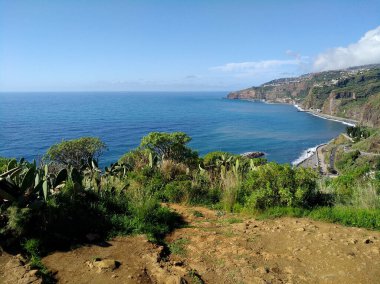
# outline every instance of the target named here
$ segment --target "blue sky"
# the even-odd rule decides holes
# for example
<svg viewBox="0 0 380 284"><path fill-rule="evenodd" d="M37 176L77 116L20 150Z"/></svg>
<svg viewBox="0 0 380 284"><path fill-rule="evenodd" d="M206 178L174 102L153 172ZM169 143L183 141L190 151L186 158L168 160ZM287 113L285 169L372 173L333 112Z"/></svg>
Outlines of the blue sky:
<svg viewBox="0 0 380 284"><path fill-rule="evenodd" d="M275 78L293 76L307 72L341 68L357 64L380 63L380 1L332 1L270 1L204 1L168 1L70 0L53 1L47 0L0 0L0 91L104 91L199 90L233 90L259 84Z"/></svg>

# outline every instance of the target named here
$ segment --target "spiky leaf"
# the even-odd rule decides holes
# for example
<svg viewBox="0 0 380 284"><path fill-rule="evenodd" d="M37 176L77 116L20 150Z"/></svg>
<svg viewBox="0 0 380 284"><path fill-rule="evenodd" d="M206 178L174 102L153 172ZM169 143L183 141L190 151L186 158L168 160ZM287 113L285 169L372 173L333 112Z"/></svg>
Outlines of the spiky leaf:
<svg viewBox="0 0 380 284"><path fill-rule="evenodd" d="M13 160L10 160L7 166L7 169L8 171L13 169L17 167L17 160L15 159L11 159Z"/></svg>
<svg viewBox="0 0 380 284"><path fill-rule="evenodd" d="M62 169L58 174L55 180L54 187L56 187L60 184L67 180L68 175L67 170L68 169Z"/></svg>
<svg viewBox="0 0 380 284"><path fill-rule="evenodd" d="M12 177L15 176L20 173L23 169L21 166L19 166L1 174L0 177L1 178L6 178L8 176Z"/></svg>
<svg viewBox="0 0 380 284"><path fill-rule="evenodd" d="M35 170L33 167L29 169L24 177L22 182L21 185L21 189L24 193L28 188L30 188L34 186L35 176Z"/></svg>
<svg viewBox="0 0 380 284"><path fill-rule="evenodd" d="M48 192L48 182L49 181L45 180L42 185L42 188L45 201L47 200Z"/></svg>
<svg viewBox="0 0 380 284"><path fill-rule="evenodd" d="M39 181L40 183L40 177L38 172L35 177L35 186L38 185Z"/></svg>

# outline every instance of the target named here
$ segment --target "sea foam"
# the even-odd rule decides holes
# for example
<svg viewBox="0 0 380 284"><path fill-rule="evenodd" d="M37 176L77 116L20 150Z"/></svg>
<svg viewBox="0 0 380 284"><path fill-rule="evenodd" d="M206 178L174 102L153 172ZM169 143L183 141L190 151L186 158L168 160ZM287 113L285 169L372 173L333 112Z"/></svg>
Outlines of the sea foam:
<svg viewBox="0 0 380 284"><path fill-rule="evenodd" d="M297 159L292 162L292 165L297 165L299 164L310 157L315 153L317 149L320 145L317 145L317 146L309 148L303 151L301 155ZM323 145L322 143L321 145Z"/></svg>

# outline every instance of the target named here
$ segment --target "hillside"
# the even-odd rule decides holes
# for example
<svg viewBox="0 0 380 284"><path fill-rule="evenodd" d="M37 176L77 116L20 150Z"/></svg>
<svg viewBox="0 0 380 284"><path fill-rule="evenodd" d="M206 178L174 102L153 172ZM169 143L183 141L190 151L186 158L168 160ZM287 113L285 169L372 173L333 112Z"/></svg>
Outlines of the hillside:
<svg viewBox="0 0 380 284"><path fill-rule="evenodd" d="M228 99L255 99L270 102L297 104L307 110L314 110L329 115L342 117L359 121L363 125L374 127L380 126L380 65L369 65L341 70L312 73L293 78L284 78L271 81L257 87L253 87L230 93Z"/></svg>

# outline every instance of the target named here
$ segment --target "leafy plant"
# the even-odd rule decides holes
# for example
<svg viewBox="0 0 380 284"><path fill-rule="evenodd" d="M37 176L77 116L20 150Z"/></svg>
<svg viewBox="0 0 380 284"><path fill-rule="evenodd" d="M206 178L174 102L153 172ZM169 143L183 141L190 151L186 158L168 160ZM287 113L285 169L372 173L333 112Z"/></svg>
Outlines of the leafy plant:
<svg viewBox="0 0 380 284"><path fill-rule="evenodd" d="M46 154L45 159L63 166L63 167L72 166L78 169L82 168L89 160L93 160L97 161L100 156L106 148L106 146L99 138L93 137L81 137L83 138L73 139L74 140L63 141L52 146L48 149Z"/></svg>

